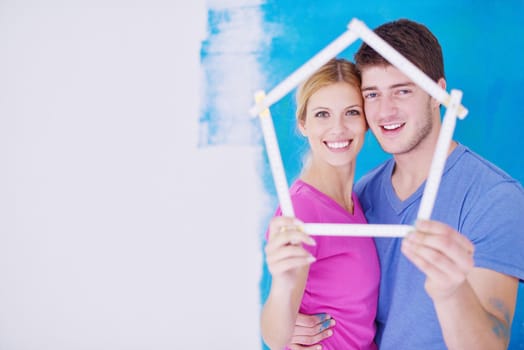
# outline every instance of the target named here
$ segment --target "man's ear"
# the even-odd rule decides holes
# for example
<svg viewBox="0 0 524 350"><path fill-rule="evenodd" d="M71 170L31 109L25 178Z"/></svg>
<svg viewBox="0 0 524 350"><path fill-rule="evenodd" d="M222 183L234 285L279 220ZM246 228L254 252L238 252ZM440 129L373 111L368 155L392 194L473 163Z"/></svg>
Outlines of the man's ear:
<svg viewBox="0 0 524 350"><path fill-rule="evenodd" d="M438 85L444 90L446 90L446 82L444 78L440 78L437 82ZM436 108L440 107L441 103L435 99L433 97L434 107Z"/></svg>
<svg viewBox="0 0 524 350"><path fill-rule="evenodd" d="M444 78L440 78L437 82L437 83L442 89L446 90L446 82Z"/></svg>

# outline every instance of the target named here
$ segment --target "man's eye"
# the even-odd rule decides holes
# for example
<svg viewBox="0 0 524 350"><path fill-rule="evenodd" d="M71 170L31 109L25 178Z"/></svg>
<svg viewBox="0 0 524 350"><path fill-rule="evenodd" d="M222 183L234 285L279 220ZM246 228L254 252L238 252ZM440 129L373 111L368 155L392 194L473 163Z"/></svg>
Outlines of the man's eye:
<svg viewBox="0 0 524 350"><path fill-rule="evenodd" d="M373 99L377 97L379 95L375 92L368 92L364 94L364 99Z"/></svg>
<svg viewBox="0 0 524 350"><path fill-rule="evenodd" d="M315 117L324 118L325 118L329 117L329 113L326 111L320 111L316 113L315 112Z"/></svg>
<svg viewBox="0 0 524 350"><path fill-rule="evenodd" d="M401 89L397 91L397 94L400 95L406 95L411 93L412 91L409 89Z"/></svg>

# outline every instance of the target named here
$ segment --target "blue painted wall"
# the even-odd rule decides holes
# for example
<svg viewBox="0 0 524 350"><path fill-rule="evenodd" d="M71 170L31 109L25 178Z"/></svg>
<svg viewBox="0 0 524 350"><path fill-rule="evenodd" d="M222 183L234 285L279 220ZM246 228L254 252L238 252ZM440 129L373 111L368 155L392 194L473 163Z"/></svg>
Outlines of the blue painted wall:
<svg viewBox="0 0 524 350"><path fill-rule="evenodd" d="M524 82L524 0L512 0L501 3L482 1L463 1L449 0L426 2L407 0L400 3L378 0L370 3L353 1L298 2L290 0L272 0L260 5L263 15L264 31L271 36L271 42L257 54L265 75L266 85L258 87L268 91L345 30L348 23L353 17L361 18L371 29L393 19L406 18L425 23L439 39L443 48L448 89L457 88L464 92L463 103L471 111L466 119L457 123L455 138L500 167L520 181L524 183L524 158L520 153L524 145L524 138L520 135L524 129L524 90L522 86ZM294 107L293 96L291 93L271 108L289 183L299 174L305 141L297 135L294 124ZM378 145L372 135L368 133L367 141L359 157L357 168L357 178L387 158ZM521 282L516 313L514 319L510 349L524 349L524 287ZM267 159L262 155L261 171L267 191L273 198L272 204L277 205ZM266 269L261 282L261 300L265 300L270 282ZM351 59L361 43L359 40L338 56ZM268 208L268 217L262 218L264 224L275 208Z"/></svg>

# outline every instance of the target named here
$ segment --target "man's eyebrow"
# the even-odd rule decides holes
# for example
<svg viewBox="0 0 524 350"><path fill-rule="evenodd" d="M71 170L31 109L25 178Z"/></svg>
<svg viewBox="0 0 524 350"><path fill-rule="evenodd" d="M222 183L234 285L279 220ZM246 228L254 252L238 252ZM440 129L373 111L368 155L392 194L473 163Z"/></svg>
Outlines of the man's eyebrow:
<svg viewBox="0 0 524 350"><path fill-rule="evenodd" d="M390 86L391 89L402 87L411 87L416 86L416 84L412 82L403 82L405 83L401 83L395 84Z"/></svg>
<svg viewBox="0 0 524 350"><path fill-rule="evenodd" d="M404 82L391 85L392 86L387 87L387 89L393 89L401 87L411 87L416 86L416 84L408 81L409 82ZM379 90L377 86L365 86L361 88L362 93L363 92L366 91L375 90Z"/></svg>

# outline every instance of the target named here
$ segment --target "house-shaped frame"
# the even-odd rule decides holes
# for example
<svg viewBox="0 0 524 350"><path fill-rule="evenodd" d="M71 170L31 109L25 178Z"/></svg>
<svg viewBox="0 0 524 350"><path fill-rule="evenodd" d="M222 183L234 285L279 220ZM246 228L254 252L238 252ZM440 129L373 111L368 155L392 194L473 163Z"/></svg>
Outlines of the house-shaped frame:
<svg viewBox="0 0 524 350"><path fill-rule="evenodd" d="M295 216L279 148L269 107L278 101L324 64L360 38L434 98L447 107L438 139L417 217L419 219L429 219L435 202L442 174L455 127L457 117L463 119L468 113L467 109L461 105L462 91L452 89L450 95L417 67L409 61L366 26L362 21L354 18L349 23L346 31L280 83L266 95L262 90L255 94L256 103L249 112L254 116L259 116L274 182L283 216ZM415 228L409 225L351 224L307 223L303 228L305 232L315 235L346 236L369 236L402 237Z"/></svg>

